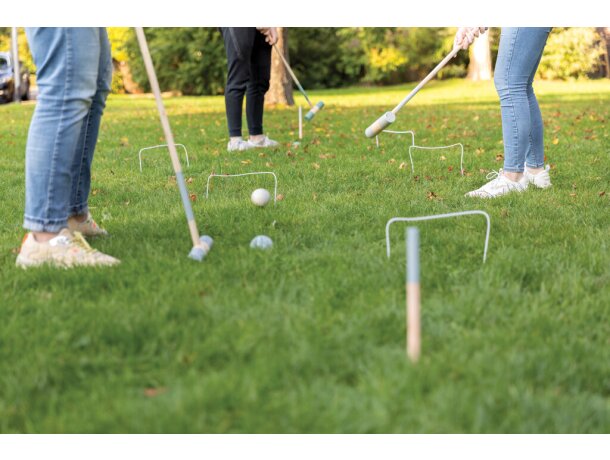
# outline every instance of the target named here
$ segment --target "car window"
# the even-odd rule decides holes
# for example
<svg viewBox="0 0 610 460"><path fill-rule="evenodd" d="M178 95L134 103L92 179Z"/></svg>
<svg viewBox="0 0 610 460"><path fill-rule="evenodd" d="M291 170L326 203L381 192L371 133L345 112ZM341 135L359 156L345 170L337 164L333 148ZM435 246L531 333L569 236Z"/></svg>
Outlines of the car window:
<svg viewBox="0 0 610 460"><path fill-rule="evenodd" d="M8 62L6 58L2 56L0 56L0 70L6 70L8 67Z"/></svg>

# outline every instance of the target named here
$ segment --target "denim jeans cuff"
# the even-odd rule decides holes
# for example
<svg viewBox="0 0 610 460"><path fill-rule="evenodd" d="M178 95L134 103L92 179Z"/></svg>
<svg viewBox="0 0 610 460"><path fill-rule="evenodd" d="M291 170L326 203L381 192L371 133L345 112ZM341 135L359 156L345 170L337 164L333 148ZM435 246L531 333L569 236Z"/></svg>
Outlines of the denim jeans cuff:
<svg viewBox="0 0 610 460"><path fill-rule="evenodd" d="M543 168L545 166L543 161L542 163L535 165L533 165L526 163L526 167L531 168L529 169L534 169Z"/></svg>
<svg viewBox="0 0 610 460"><path fill-rule="evenodd" d="M69 216L81 215L89 213L88 212L88 203L80 203L82 204L77 204L70 207L69 210Z"/></svg>
<svg viewBox="0 0 610 460"><path fill-rule="evenodd" d="M67 227L67 219L51 220L42 220L30 218L26 216L24 219L23 228L30 231L37 232L44 232L55 233Z"/></svg>
<svg viewBox="0 0 610 460"><path fill-rule="evenodd" d="M524 168L523 166L519 167L506 167L506 165L503 169L503 172L518 173L522 173L524 172Z"/></svg>

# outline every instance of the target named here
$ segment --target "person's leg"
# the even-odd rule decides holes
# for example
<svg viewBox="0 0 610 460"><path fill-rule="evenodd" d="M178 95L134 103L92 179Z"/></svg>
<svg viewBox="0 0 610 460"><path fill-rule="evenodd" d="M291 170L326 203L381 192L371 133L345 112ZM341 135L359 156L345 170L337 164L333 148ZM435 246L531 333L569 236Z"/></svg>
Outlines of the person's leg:
<svg viewBox="0 0 610 460"><path fill-rule="evenodd" d="M538 50L538 57L536 62L532 69L528 82L528 87L527 91L530 113L531 125L530 140L525 158L526 167L528 171L535 174L542 171L544 166L543 122L538 102L533 89L533 83L551 28L532 28L527 31L532 36L531 40L535 45Z"/></svg>
<svg viewBox="0 0 610 460"><path fill-rule="evenodd" d="M72 188L69 212L72 217L69 221L70 228L74 227L87 236L102 235L107 233L98 227L93 220L89 218L88 202L91 180L91 167L99 133L99 129L107 97L110 91L112 82L112 62L111 51L106 29L99 28L99 61L95 95L93 97L92 103L82 126L76 150L76 154L72 168Z"/></svg>
<svg viewBox="0 0 610 460"><path fill-rule="evenodd" d="M36 67L39 92L38 101L30 127L26 150L26 197L24 221L24 228L30 231L23 240L16 262L17 267L26 268L49 264L53 266L68 268L78 266L113 266L121 261L91 248L80 233L73 233L67 228L73 179L72 168L75 161L82 126L90 110L96 89L100 50L99 30L92 28L27 28L26 32Z"/></svg>
<svg viewBox="0 0 610 460"><path fill-rule="evenodd" d="M28 135L26 151L26 195L24 227L33 232L37 240L49 240L67 226L72 184L72 167L81 130L90 108L92 99L95 93L99 61L99 33L97 29L85 28L27 28L26 33L37 69L38 99Z"/></svg>
<svg viewBox="0 0 610 460"><path fill-rule="evenodd" d="M532 129L537 122L536 113L531 113L529 93L533 94L531 83L539 62L548 34L548 28L503 28L501 35L494 80L498 94L500 98L504 146L504 175L514 181L520 180L523 176L526 153L530 147ZM532 144L533 151L540 147ZM536 129L540 129L542 119ZM536 142L542 141L536 136Z"/></svg>
<svg viewBox="0 0 610 460"><path fill-rule="evenodd" d="M272 47L266 42L263 34L257 33L254 40L254 44L250 62L251 76L247 86L246 114L249 132L251 140L255 141L263 135L263 123L264 103L265 95L269 88L269 84L271 73L271 57Z"/></svg>
<svg viewBox="0 0 610 460"><path fill-rule="evenodd" d="M227 58L227 80L225 92L225 100L227 121L229 130L229 136L232 138L241 138L242 132L242 120L243 100L250 77L250 62L256 29L251 27L241 28L235 27L221 28L223 36Z"/></svg>

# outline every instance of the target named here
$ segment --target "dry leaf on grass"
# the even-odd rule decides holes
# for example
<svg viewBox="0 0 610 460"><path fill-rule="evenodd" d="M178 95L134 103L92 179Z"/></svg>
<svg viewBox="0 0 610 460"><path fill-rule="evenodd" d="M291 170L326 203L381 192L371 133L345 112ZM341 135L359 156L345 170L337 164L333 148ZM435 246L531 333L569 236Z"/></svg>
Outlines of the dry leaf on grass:
<svg viewBox="0 0 610 460"><path fill-rule="evenodd" d="M147 397L154 397L158 396L167 392L167 388L165 387L161 387L157 388L146 388L144 391L144 395Z"/></svg>

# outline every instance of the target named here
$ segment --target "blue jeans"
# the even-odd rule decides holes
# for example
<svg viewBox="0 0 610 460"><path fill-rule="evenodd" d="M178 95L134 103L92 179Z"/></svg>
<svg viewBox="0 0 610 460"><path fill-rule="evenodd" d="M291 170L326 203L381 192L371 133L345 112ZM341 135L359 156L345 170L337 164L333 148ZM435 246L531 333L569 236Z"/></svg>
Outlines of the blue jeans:
<svg viewBox="0 0 610 460"><path fill-rule="evenodd" d="M494 80L497 92L500 98L504 148L504 170L508 172L523 172L525 162L530 169L544 167L543 124L538 103L532 85L551 28L502 28L499 49L496 63Z"/></svg>
<svg viewBox="0 0 610 460"><path fill-rule="evenodd" d="M26 195L24 228L31 231L48 232L57 232L66 227L68 216L87 213L91 174L91 167L103 111L112 80L112 60L106 28L26 28L26 34L37 70L38 100L29 130L26 151Z"/></svg>

